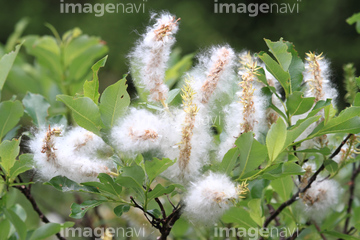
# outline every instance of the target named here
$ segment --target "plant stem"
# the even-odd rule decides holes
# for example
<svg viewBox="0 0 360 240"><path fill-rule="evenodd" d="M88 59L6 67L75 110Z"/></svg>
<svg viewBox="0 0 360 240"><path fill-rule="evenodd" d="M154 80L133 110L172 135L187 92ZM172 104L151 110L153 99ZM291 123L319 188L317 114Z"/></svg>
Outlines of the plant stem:
<svg viewBox="0 0 360 240"><path fill-rule="evenodd" d="M295 202L300 194L305 192L306 190L310 188L312 183L316 180L317 177L325 168L324 162L320 167L310 178L307 185L302 189L300 189L288 200L280 205L280 207L275 211L266 219L264 224L263 227L266 228L271 222L273 220L288 206ZM331 159L335 157L341 150L341 149L345 144L347 141L353 134L348 134L348 135L331 155L329 158Z"/></svg>

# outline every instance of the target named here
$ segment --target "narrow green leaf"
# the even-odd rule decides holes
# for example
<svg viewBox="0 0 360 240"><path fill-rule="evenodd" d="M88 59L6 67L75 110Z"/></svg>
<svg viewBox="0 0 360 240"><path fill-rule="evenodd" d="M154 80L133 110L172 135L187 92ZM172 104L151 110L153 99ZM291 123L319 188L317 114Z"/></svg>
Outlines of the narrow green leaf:
<svg viewBox="0 0 360 240"><path fill-rule="evenodd" d="M18 235L21 240L25 240L26 238L26 225L24 221L22 221L18 215L10 209L3 209L5 215L7 219L9 219L11 223L12 223L15 228Z"/></svg>
<svg viewBox="0 0 360 240"><path fill-rule="evenodd" d="M11 140L13 141L9 141L7 140L5 141L0 144L0 156L1 162L0 162L3 168L3 169L7 174L9 177L9 172L10 170L14 165L20 149L19 144L19 140L15 139Z"/></svg>
<svg viewBox="0 0 360 240"><path fill-rule="evenodd" d="M17 55L22 44L20 44L15 47L15 51L13 51L1 57L0 62L0 93L2 89L6 79L11 69Z"/></svg>
<svg viewBox="0 0 360 240"><path fill-rule="evenodd" d="M40 240L45 239L54 235L57 233L59 233L63 228L71 226L75 224L72 222L68 222L64 225L65 224L53 223L46 223L46 224L41 226L34 231L30 238L30 240Z"/></svg>
<svg viewBox="0 0 360 240"><path fill-rule="evenodd" d="M228 174L232 171L238 161L238 160L240 153L240 149L237 147L233 148L231 148L224 156L222 162L220 163L219 170L220 171L225 173Z"/></svg>
<svg viewBox="0 0 360 240"><path fill-rule="evenodd" d="M317 121L318 121L321 116L311 116L313 117L308 117L304 119L298 120L298 122L288 130L284 147L285 148L292 144L310 125Z"/></svg>
<svg viewBox="0 0 360 240"><path fill-rule="evenodd" d="M360 238L354 237L349 235L334 231L326 231L328 230L320 232L328 236L333 237L340 239L347 240L357 240Z"/></svg>
<svg viewBox="0 0 360 240"><path fill-rule="evenodd" d="M268 155L271 162L274 161L283 150L286 138L287 131L286 130L286 126L284 122L280 117L275 124L273 124L268 132L266 139L266 144L268 152Z"/></svg>
<svg viewBox="0 0 360 240"><path fill-rule="evenodd" d="M10 236L8 236L10 232L11 226L10 221L7 219L2 219L4 220L0 221L0 230L1 228L0 235L0 240L7 240L9 239L8 237Z"/></svg>
<svg viewBox="0 0 360 240"><path fill-rule="evenodd" d="M289 42L286 42L286 43L288 47L288 52L292 53L292 58L291 63L289 67L289 72L291 79L291 92L300 91L302 87L303 79L303 73L305 70L305 66L301 58L299 57L297 52L293 44Z"/></svg>
<svg viewBox="0 0 360 240"><path fill-rule="evenodd" d="M240 165L240 178L246 173L256 169L257 167L263 163L266 158L267 154L267 151L266 146L263 145L254 139L254 134L251 132L242 134L238 139L237 139L235 144L237 145L240 151L239 163Z"/></svg>
<svg viewBox="0 0 360 240"><path fill-rule="evenodd" d="M282 177L271 181L270 185L279 196L280 197L282 201L284 201L288 200L293 190L294 186L293 180L292 180L291 176L285 176L287 177Z"/></svg>
<svg viewBox="0 0 360 240"><path fill-rule="evenodd" d="M162 196L162 195L171 193L175 189L175 185L171 185L166 187L164 187L160 184L157 184L155 188L151 191L148 194L148 201L150 201L155 198Z"/></svg>
<svg viewBox="0 0 360 240"><path fill-rule="evenodd" d="M70 96L64 95L59 95L55 98L59 101L62 101L66 106L72 110L73 115L74 119L78 125L100 136L101 122L100 113L99 109L95 103L91 99L87 97L74 98Z"/></svg>
<svg viewBox="0 0 360 240"><path fill-rule="evenodd" d="M22 102L25 108L25 112L31 117L33 121L39 128L44 127L45 127L46 123L46 118L48 115L48 109L50 105L46 99L42 96L38 94L29 93L28 92L24 98L23 98Z"/></svg>
<svg viewBox="0 0 360 240"><path fill-rule="evenodd" d="M321 128L315 129L313 133L312 133L310 137L322 136L322 135L330 133L351 133L356 134L360 132L360 107L355 106L344 109L337 117L330 119L327 124Z"/></svg>
<svg viewBox="0 0 360 240"><path fill-rule="evenodd" d="M125 113L130 103L130 98L127 92L126 77L120 80L116 83L106 88L101 96L99 108L100 108L101 118L104 124L108 128L112 128L117 120Z"/></svg>
<svg viewBox="0 0 360 240"><path fill-rule="evenodd" d="M71 180L66 177L62 176L57 176L53 178L48 182L46 182L43 184L52 186L56 189L63 192L72 191L92 192L98 193L99 192L96 188L89 186L83 186Z"/></svg>
<svg viewBox="0 0 360 240"><path fill-rule="evenodd" d="M231 207L228 211L227 210L223 216L222 215L222 220L226 223L230 223L234 224L234 223L238 224L239 227L243 227L246 229L253 228L257 228L258 226L256 222L254 222L250 216L249 212L239 207Z"/></svg>
<svg viewBox="0 0 360 240"><path fill-rule="evenodd" d="M259 226L263 226L263 223L265 218L263 217L262 200L260 199L253 199L248 202L248 206L250 210L250 212L249 210L250 216Z"/></svg>
<svg viewBox="0 0 360 240"><path fill-rule="evenodd" d="M22 105L20 101L6 101L0 103L0 142L2 141L1 140L11 129L15 127L20 120L20 119L23 115L24 110Z"/></svg>
<svg viewBox="0 0 360 240"><path fill-rule="evenodd" d="M105 57L101 59L92 66L93 76L92 82L87 80L84 84L83 88L85 97L89 97L91 99L97 104L100 96L98 89L99 89L99 84L98 73L101 67L104 67L107 60L108 56L105 56Z"/></svg>
<svg viewBox="0 0 360 240"><path fill-rule="evenodd" d="M154 160L149 160L145 161L145 167L146 173L149 179L150 183L158 176L169 167L173 165L176 162L164 157L162 160L155 158L152 159Z"/></svg>
<svg viewBox="0 0 360 240"><path fill-rule="evenodd" d="M71 206L71 213L69 216L76 219L81 219L89 209L96 207L105 202L107 202L104 200L89 200L85 201L81 204L73 203Z"/></svg>
<svg viewBox="0 0 360 240"><path fill-rule="evenodd" d="M259 58L265 63L266 67L266 68L279 82L283 88L285 92L285 95L288 96L290 92L290 74L283 69L279 64L266 53L262 52L261 51L258 55Z"/></svg>
<svg viewBox="0 0 360 240"><path fill-rule="evenodd" d="M280 65L284 71L288 71L288 69L291 63L292 58L292 54L288 52L288 47L286 43L281 38L279 41L273 42L268 39L265 39L265 41L270 50L270 51L275 57Z"/></svg>
<svg viewBox="0 0 360 240"><path fill-rule="evenodd" d="M178 94L180 93L181 89L171 89L173 90L169 91L168 96L165 102L167 104L171 103Z"/></svg>

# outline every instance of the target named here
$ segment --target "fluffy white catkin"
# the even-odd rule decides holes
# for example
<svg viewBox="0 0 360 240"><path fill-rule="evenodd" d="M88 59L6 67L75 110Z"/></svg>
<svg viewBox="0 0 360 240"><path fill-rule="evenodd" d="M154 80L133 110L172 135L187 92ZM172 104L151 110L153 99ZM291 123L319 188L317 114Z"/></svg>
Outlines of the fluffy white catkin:
<svg viewBox="0 0 360 240"><path fill-rule="evenodd" d="M134 74L135 81L139 83L150 93L149 97L149 101L156 102L162 102L164 105L164 100L167 98L168 88L164 83L165 73L170 54L171 47L175 42L174 34L178 31L178 19L168 13L164 13L155 19L156 23L152 26L148 27L146 32L142 37L142 38L137 44L130 56L133 60L132 62L135 68L134 72L139 71L139 74ZM152 18L154 18L158 15L153 15Z"/></svg>
<svg viewBox="0 0 360 240"><path fill-rule="evenodd" d="M48 128L47 130L43 129L36 133L34 138L30 142L29 146L34 155L34 164L40 176L47 181L54 177L59 175L64 176L72 180L77 182L96 181L98 173L110 173L110 169L114 167L113 161L109 158L111 150L103 141L100 137L80 127L75 127L67 132L61 127Z"/></svg>
<svg viewBox="0 0 360 240"><path fill-rule="evenodd" d="M184 200L185 206L184 213L189 219L191 221L198 223L212 224L219 220L219 218L223 215L225 211L229 209L231 205L231 202L239 197L239 193L236 186L226 175L215 173L210 172L208 176L202 178L192 183Z"/></svg>

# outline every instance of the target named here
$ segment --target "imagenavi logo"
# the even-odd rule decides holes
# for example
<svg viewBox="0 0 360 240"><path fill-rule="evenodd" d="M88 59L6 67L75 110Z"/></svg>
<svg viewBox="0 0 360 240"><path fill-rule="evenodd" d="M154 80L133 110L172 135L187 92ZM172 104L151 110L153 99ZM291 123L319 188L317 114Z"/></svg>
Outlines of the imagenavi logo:
<svg viewBox="0 0 360 240"><path fill-rule="evenodd" d="M220 2L223 0L214 0L214 13L232 13L247 14L251 17L255 17L259 15L259 13L270 14L268 13L290 14L295 13L299 13L299 6L302 0L296 0L291 3L282 2L280 3L232 3ZM287 0L290 1L292 0Z"/></svg>

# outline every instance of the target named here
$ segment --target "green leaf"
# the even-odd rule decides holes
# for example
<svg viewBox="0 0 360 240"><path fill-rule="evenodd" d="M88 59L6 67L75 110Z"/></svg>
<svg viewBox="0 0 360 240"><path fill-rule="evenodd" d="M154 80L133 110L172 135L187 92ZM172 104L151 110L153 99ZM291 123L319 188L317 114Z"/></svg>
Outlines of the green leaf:
<svg viewBox="0 0 360 240"><path fill-rule="evenodd" d="M308 127L315 122L318 121L321 116L311 116L313 117L308 117L304 119L299 120L296 124L289 129L288 129L285 143L284 148L285 148L292 144Z"/></svg>
<svg viewBox="0 0 360 240"><path fill-rule="evenodd" d="M64 54L64 65L67 70L68 68L68 77L65 81L72 82L80 82L89 76L89 70L94 64L98 59L103 58L99 61L102 62L104 55L108 52L108 48L100 38L86 35L81 35L81 29L75 28L68 32L63 35L63 41L70 42L65 47L63 52ZM93 93L97 95L98 93L94 91Z"/></svg>
<svg viewBox="0 0 360 240"><path fill-rule="evenodd" d="M286 97L289 95L290 91L290 74L283 69L279 64L266 53L262 52L261 51L258 55L258 56L265 64L266 65L266 69L277 79L283 88L285 92Z"/></svg>
<svg viewBox="0 0 360 240"><path fill-rule="evenodd" d="M329 120L327 124L323 127L319 129L315 129L313 133L312 133L310 137L322 136L322 135L330 133L351 133L356 134L360 132L360 107L353 106L345 109L336 117Z"/></svg>
<svg viewBox="0 0 360 240"><path fill-rule="evenodd" d="M61 51L57 41L54 37L48 36L39 37L35 36L29 36L25 38L24 46L29 54L35 56L38 63L50 72L50 74L54 80L60 83L62 76L63 71L61 61Z"/></svg>
<svg viewBox="0 0 360 240"><path fill-rule="evenodd" d="M42 96L38 94L29 93L28 92L24 98L23 98L22 102L25 108L25 112L32 118L34 123L40 128L45 127L46 123L46 118L48 115L48 109L50 105L46 99Z"/></svg>
<svg viewBox="0 0 360 240"><path fill-rule="evenodd" d="M88 81L88 80L85 82L83 87L84 91L84 96L89 98L92 99L97 105L100 95L98 91L99 89L99 84L98 73L100 68L105 66L108 56L106 56L100 60L93 65L92 68L93 73L93 77L92 81Z"/></svg>
<svg viewBox="0 0 360 240"><path fill-rule="evenodd" d="M240 153L240 149L237 147L234 148L231 148L224 156L222 162L221 162L219 167L219 171L223 172L229 175L234 168L238 160Z"/></svg>
<svg viewBox="0 0 360 240"><path fill-rule="evenodd" d="M291 63L292 58L292 54L288 52L288 47L286 43L281 38L279 41L273 42L267 39L264 39L271 52L275 57L280 65L284 71L288 71L288 69Z"/></svg>
<svg viewBox="0 0 360 240"><path fill-rule="evenodd" d="M0 240L7 240L9 239L8 236L10 232L11 226L10 221L7 219L2 219L4 220L0 221L0 230L1 228L0 235Z"/></svg>
<svg viewBox="0 0 360 240"><path fill-rule="evenodd" d="M36 229L33 233L30 238L30 240L40 240L45 239L54 235L57 233L59 233L62 229L73 226L75 224L72 222L66 222L65 224L53 223L47 223Z"/></svg>
<svg viewBox="0 0 360 240"><path fill-rule="evenodd" d="M23 107L20 101L6 101L0 103L0 142L3 137L14 127L15 127L20 120L20 119L23 115Z"/></svg>
<svg viewBox="0 0 360 240"><path fill-rule="evenodd" d="M239 227L242 227L246 229L253 228L257 228L258 226L256 222L252 220L248 211L244 210L243 208L235 207L231 207L228 211L227 210L223 216L222 215L222 220L226 223L234 223L238 224Z"/></svg>
<svg viewBox="0 0 360 240"><path fill-rule="evenodd" d="M33 162L32 164L33 159L33 155L31 154L22 154L21 156L20 154L19 160L15 162L13 166L10 170L10 179L14 179L20 174L29 170L33 168Z"/></svg>
<svg viewBox="0 0 360 240"><path fill-rule="evenodd" d="M334 117L336 113L336 109L334 108L332 104L329 105L324 108L324 125L326 125L329 121L330 120Z"/></svg>
<svg viewBox="0 0 360 240"><path fill-rule="evenodd" d="M350 17L347 20L346 18L346 22L350 25L354 24L355 22L356 24L356 29L359 34L360 32L360 13L356 13L354 14Z"/></svg>
<svg viewBox="0 0 360 240"><path fill-rule="evenodd" d="M126 188L131 188L137 192L140 196L144 197L144 190L143 185L145 178L145 174L143 170L140 166L134 165L133 166L127 167L123 167L122 169L122 173L118 178L117 176L116 182Z"/></svg>
<svg viewBox="0 0 360 240"><path fill-rule="evenodd" d="M289 72L291 79L291 88L292 92L299 91L301 90L301 86L303 82L303 72L305 71L305 67L303 62L301 58L299 57L297 52L295 49L293 44L289 42L286 42L286 43L288 47L288 52L292 53L292 58L291 63L289 67Z"/></svg>
<svg viewBox="0 0 360 240"><path fill-rule="evenodd" d="M263 145L254 139L254 136L252 132L248 132L250 133L245 133L240 136L236 141L235 143L238 147L240 151L239 163L240 165L240 177L239 175L240 179L244 174L256 169L257 167L263 163L266 158L267 152L266 146Z"/></svg>
<svg viewBox="0 0 360 240"><path fill-rule="evenodd" d="M162 160L155 158L152 159L154 160L149 160L145 161L145 170L150 182L150 183L158 176L169 167L173 165L176 162L164 157Z"/></svg>
<svg viewBox="0 0 360 240"><path fill-rule="evenodd" d="M192 65L194 54L189 54L187 55L186 55L176 62L174 66L172 66L166 70L165 82L169 87L170 88L175 84L177 80L181 78L191 67ZM174 52L173 50L172 54Z"/></svg>
<svg viewBox="0 0 360 240"><path fill-rule="evenodd" d="M286 138L287 131L286 130L286 126L284 122L281 118L279 118L276 123L272 125L266 137L266 144L270 161L271 162L273 162L283 150Z"/></svg>
<svg viewBox="0 0 360 240"><path fill-rule="evenodd" d="M101 182L90 182L82 183L82 185L87 186L91 186L95 187L101 192L107 193L111 195L113 195L119 198L121 198L120 195L122 191L122 186L114 182L114 180L108 175L104 173L100 173L98 177L100 181Z"/></svg>
<svg viewBox="0 0 360 240"><path fill-rule="evenodd" d="M27 230L25 222L14 212L10 209L3 209L5 215L7 219L9 219L15 228L18 235L21 240L25 240L26 238L26 230Z"/></svg>
<svg viewBox="0 0 360 240"><path fill-rule="evenodd" d="M59 101L61 101L67 105L72 111L74 119L78 125L98 135L100 135L101 124L101 120L99 108L97 106L90 98L86 97L74 98L70 96L64 95L59 95L55 98Z"/></svg>
<svg viewBox="0 0 360 240"><path fill-rule="evenodd" d="M121 217L123 213L125 213L129 211L130 210L130 206L128 205L120 205L114 208L114 212L117 217Z"/></svg>
<svg viewBox="0 0 360 240"><path fill-rule="evenodd" d="M9 172L10 170L14 165L20 149L19 144L19 140L15 139L11 140L13 141L7 141L9 140L3 141L0 145L0 156L1 162L0 162L3 169L7 174L9 177Z"/></svg>
<svg viewBox="0 0 360 240"><path fill-rule="evenodd" d="M269 168L262 174L262 178L270 180L272 180L287 176L296 175L303 175L305 172L300 166L294 163L290 162L284 162L286 163L281 163L274 165Z"/></svg>
<svg viewBox="0 0 360 240"><path fill-rule="evenodd" d="M291 176L285 176L287 177L283 177L276 179L272 180L270 184L271 186L274 190L279 196L282 201L287 201L289 198L294 188L294 184L292 179Z"/></svg>
<svg viewBox="0 0 360 240"><path fill-rule="evenodd" d="M8 75L11 69L17 55L22 44L20 44L15 47L15 51L13 51L1 57L0 62L0 94L2 89Z"/></svg>
<svg viewBox="0 0 360 240"><path fill-rule="evenodd" d="M72 191L92 192L98 193L99 192L96 188L89 186L83 186L71 180L64 176L57 176L53 178L48 182L46 182L43 184L52 186L56 189L63 192Z"/></svg>
<svg viewBox="0 0 360 240"><path fill-rule="evenodd" d="M105 202L107 202L104 200L89 200L85 201L81 204L73 203L71 206L71 213L69 216L76 219L81 219L89 209L96 207Z"/></svg>
<svg viewBox="0 0 360 240"><path fill-rule="evenodd" d="M358 93L360 92L356 93L355 99L353 105L354 106L360 106L360 93Z"/></svg>
<svg viewBox="0 0 360 240"><path fill-rule="evenodd" d="M286 102L286 105L290 115L292 116L295 115L299 115L303 114L307 112L311 109L315 102L315 98L312 97L308 98L303 98L303 93L301 92L293 92L288 98Z"/></svg>
<svg viewBox="0 0 360 240"><path fill-rule="evenodd" d="M176 96L180 93L181 89L171 89L173 90L169 91L167 99L165 101L166 104L168 104L172 102Z"/></svg>
<svg viewBox="0 0 360 240"><path fill-rule="evenodd" d="M337 238L345 240L357 240L360 238L355 237L345 234L334 231L329 231L325 230L327 231L323 231L321 232L325 235L329 235L328 236Z"/></svg>
<svg viewBox="0 0 360 240"><path fill-rule="evenodd" d="M338 169L338 163L330 159L329 159L325 161L324 162L324 163L326 170L330 172L331 174L335 173Z"/></svg>
<svg viewBox="0 0 360 240"><path fill-rule="evenodd" d="M162 196L162 195L171 193L175 189L175 185L171 185L166 187L164 187L160 184L157 184L155 188L151 191L148 194L148 202L155 198Z"/></svg>
<svg viewBox="0 0 360 240"><path fill-rule="evenodd" d="M248 202L248 206L250 210L250 216L259 226L263 226L263 224L265 217L263 217L262 200L260 199L253 199Z"/></svg>
<svg viewBox="0 0 360 240"><path fill-rule="evenodd" d="M116 83L106 88L101 96L99 108L100 108L101 118L104 124L108 128L112 128L115 123L120 117L124 115L130 103L130 98L127 92L126 77L120 80Z"/></svg>

